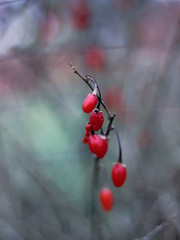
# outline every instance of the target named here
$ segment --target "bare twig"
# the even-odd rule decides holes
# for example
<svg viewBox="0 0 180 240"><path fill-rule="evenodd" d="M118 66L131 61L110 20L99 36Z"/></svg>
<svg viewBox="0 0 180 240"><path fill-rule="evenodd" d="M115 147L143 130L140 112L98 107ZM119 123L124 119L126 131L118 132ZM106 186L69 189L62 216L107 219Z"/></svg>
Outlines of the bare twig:
<svg viewBox="0 0 180 240"><path fill-rule="evenodd" d="M137 240L149 240L153 239L154 236L158 233L162 231L170 225L175 218L177 216L175 216L170 219L157 226L145 236L144 237L139 239L134 239Z"/></svg>
<svg viewBox="0 0 180 240"><path fill-rule="evenodd" d="M114 130L117 138L119 150L118 162L120 163L124 162L122 160L122 149L120 139L119 134L115 126L111 126L113 127L109 130Z"/></svg>
<svg viewBox="0 0 180 240"><path fill-rule="evenodd" d="M97 199L99 184L99 171L100 167L99 164L99 160L96 156L94 163L93 170L92 182L91 187L91 217L90 215L91 223L91 228L92 230L91 235L91 239L93 240L94 238L94 233L96 233L102 240L101 232L98 227L100 223L98 222L96 212L97 214Z"/></svg>
<svg viewBox="0 0 180 240"><path fill-rule="evenodd" d="M112 114L108 115L109 122L107 130L105 135L108 136L110 132L114 118L115 118L116 114L114 114L110 115Z"/></svg>

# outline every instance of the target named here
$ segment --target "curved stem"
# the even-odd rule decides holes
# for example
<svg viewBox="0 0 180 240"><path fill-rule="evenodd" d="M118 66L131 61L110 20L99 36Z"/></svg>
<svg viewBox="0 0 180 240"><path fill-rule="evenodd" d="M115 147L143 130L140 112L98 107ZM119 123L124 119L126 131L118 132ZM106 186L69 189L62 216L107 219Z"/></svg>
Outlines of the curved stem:
<svg viewBox="0 0 180 240"><path fill-rule="evenodd" d="M87 74L86 79L90 80L94 83L98 90L99 96L100 102L102 98L101 97L101 92L97 82L94 78L88 75Z"/></svg>
<svg viewBox="0 0 180 240"><path fill-rule="evenodd" d="M109 130L114 130L117 138L119 150L118 162L120 163L124 162L122 160L122 149L120 139L119 134L116 128L114 127L116 126L111 126L113 127Z"/></svg>
<svg viewBox="0 0 180 240"><path fill-rule="evenodd" d="M117 115L115 114L110 115L112 114L108 115L109 122L105 136L106 135L107 137L112 129L110 128L112 128L112 124L115 116Z"/></svg>
<svg viewBox="0 0 180 240"><path fill-rule="evenodd" d="M97 98L98 96L98 102L97 109L101 110L100 109L100 105L102 100L101 96L101 92L98 84L96 80L92 77L88 75L87 74L86 79L92 81L94 83L95 87L96 89L97 87L98 93Z"/></svg>
<svg viewBox="0 0 180 240"><path fill-rule="evenodd" d="M99 102L97 108L100 109L100 104L101 104L107 113L109 119L111 116L111 114L108 109L106 105L102 99L102 97L100 89L98 84L96 80L92 77L88 75L85 77L90 80L94 83L97 88L99 93L98 100Z"/></svg>
<svg viewBox="0 0 180 240"><path fill-rule="evenodd" d="M102 99L101 94L101 92L97 83L95 79L88 75L85 77L82 76L73 65L69 62L69 64L75 74L76 74L89 86L92 91L94 90L90 83L87 81L91 80L95 85L95 87L97 87L99 95L98 97L97 95L99 103L98 104L97 108L99 109L100 108L100 104L102 105L106 112L108 116L108 120L109 119L111 118L111 114L106 105Z"/></svg>
<svg viewBox="0 0 180 240"><path fill-rule="evenodd" d="M103 100L101 98L101 104L105 110L108 116L108 120L111 116L111 114Z"/></svg>

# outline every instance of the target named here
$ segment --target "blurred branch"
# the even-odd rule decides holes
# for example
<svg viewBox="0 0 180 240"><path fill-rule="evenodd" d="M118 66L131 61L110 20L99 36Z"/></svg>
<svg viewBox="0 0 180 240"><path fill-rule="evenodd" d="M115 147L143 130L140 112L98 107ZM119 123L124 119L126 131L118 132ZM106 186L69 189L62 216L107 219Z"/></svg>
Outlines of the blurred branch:
<svg viewBox="0 0 180 240"><path fill-rule="evenodd" d="M64 57L63 55L68 53L72 54L81 55L83 54L83 52L79 52L79 50L69 50L69 46L67 50L62 47L58 49L54 50L44 47L46 48L41 48L41 50L37 51L37 49L31 50L31 52L28 52L28 48L22 55L22 52L17 52L3 56L0 56L0 64L8 63L9 62L19 59L25 59L40 58L60 57L60 56ZM106 50L114 50L128 48L128 46L109 46L103 47L105 46L99 46L101 49Z"/></svg>
<svg viewBox="0 0 180 240"><path fill-rule="evenodd" d="M172 218L157 226L145 236L144 237L139 239L134 239L137 240L150 240L158 233L162 231L169 226L176 217L175 215L173 218L172 216Z"/></svg>
<svg viewBox="0 0 180 240"><path fill-rule="evenodd" d="M23 0L15 0L11 1L8 1L0 2L0 6L2 6L11 4L15 4L20 3L25 1Z"/></svg>
<svg viewBox="0 0 180 240"><path fill-rule="evenodd" d="M0 218L0 230L2 235L3 230L7 231L9 234L9 236L15 238L19 240L24 240L23 236L21 236L17 229L16 230L14 226L11 226L13 225L5 220L6 219Z"/></svg>
<svg viewBox="0 0 180 240"><path fill-rule="evenodd" d="M99 222L97 222L97 199L99 183L99 167L100 169L99 163L99 159L97 158L94 160L93 173L91 187L91 210L90 214L91 224L91 239L93 240L94 238L94 236L98 235L98 237L102 240L103 240L101 232L99 228Z"/></svg>

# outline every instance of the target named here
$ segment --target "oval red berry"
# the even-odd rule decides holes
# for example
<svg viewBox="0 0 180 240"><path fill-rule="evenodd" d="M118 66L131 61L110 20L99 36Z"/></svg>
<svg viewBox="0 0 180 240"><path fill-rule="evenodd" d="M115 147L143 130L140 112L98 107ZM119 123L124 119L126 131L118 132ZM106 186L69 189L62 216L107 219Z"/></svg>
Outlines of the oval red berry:
<svg viewBox="0 0 180 240"><path fill-rule="evenodd" d="M88 94L88 95L85 99L83 103L82 108L85 113L89 113L96 107L97 103L98 100L96 95L92 94Z"/></svg>
<svg viewBox="0 0 180 240"><path fill-rule="evenodd" d="M102 152L103 146L103 141L99 135L93 134L95 135L91 135L89 139L89 147L91 152L98 155L99 154Z"/></svg>
<svg viewBox="0 0 180 240"><path fill-rule="evenodd" d="M113 186L120 187L124 184L124 181L125 183L127 173L125 164L119 163L117 163L113 166L111 174L113 184L115 185Z"/></svg>
<svg viewBox="0 0 180 240"><path fill-rule="evenodd" d="M107 152L108 148L108 142L106 137L102 135L98 135L94 134L95 135L91 135L89 138L88 144L91 152L97 155L98 158L103 158Z"/></svg>
<svg viewBox="0 0 180 240"><path fill-rule="evenodd" d="M87 1L82 0L82 1L77 2L76 4L72 9L73 23L75 28L81 30L85 29L89 26L90 22L90 10L86 2Z"/></svg>
<svg viewBox="0 0 180 240"><path fill-rule="evenodd" d="M113 195L112 191L108 188L105 188L101 189L101 190L99 194L99 198L101 206L102 207L104 211L110 211L112 209L113 205Z"/></svg>
<svg viewBox="0 0 180 240"><path fill-rule="evenodd" d="M97 130L101 129L102 126L104 121L104 117L102 111L100 111L96 109L92 111L90 115L90 121L92 128L94 131L99 131Z"/></svg>
<svg viewBox="0 0 180 240"><path fill-rule="evenodd" d="M102 159L104 157L108 150L108 141L106 136L100 135L100 136L103 141L103 145L101 153L100 153L96 156L100 159Z"/></svg>
<svg viewBox="0 0 180 240"><path fill-rule="evenodd" d="M84 55L86 65L90 68L94 70L102 70L105 66L106 65L105 62L106 62L105 60L105 56L103 51L99 47L94 46L90 47L85 53L85 57Z"/></svg>

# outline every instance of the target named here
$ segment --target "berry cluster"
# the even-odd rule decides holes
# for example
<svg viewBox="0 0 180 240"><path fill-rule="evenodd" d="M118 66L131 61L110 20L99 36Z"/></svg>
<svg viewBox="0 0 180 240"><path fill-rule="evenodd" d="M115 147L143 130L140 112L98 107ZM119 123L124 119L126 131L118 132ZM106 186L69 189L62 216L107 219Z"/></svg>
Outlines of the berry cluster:
<svg viewBox="0 0 180 240"><path fill-rule="evenodd" d="M85 129L86 130L83 139L82 138L83 143L87 143L91 152L96 155L96 160L102 159L106 154L108 150L108 136L111 130L114 130L117 137L119 149L119 157L117 163L112 167L111 176L112 181L115 187L121 187L124 183L126 179L126 167L124 163L123 165L122 158L122 152L119 135L117 129L112 125L115 115L116 114L110 114L109 110L103 101L101 97L101 93L98 85L95 79L90 76L83 77L74 67L70 64L74 72L85 81L92 91L85 99L82 105L83 112L90 114L89 118L89 122L86 124ZM99 199L101 206L104 211L110 211L113 206L113 194L110 188L102 188L99 193ZM104 117L103 113L100 109L101 105L105 109L109 122L105 134L103 130ZM95 132L100 130L101 134Z"/></svg>
<svg viewBox="0 0 180 240"><path fill-rule="evenodd" d="M86 131L83 140L84 143L88 143L90 151L94 154L100 159L104 157L107 152L108 148L108 141L106 136L105 135L101 135L95 134L95 131L97 131L101 129L104 122L104 117L102 111L101 111L97 108L95 108L97 104L98 100L94 90L94 92L90 94L86 97L86 98L83 103L82 108L85 113L89 113L91 112L89 119L90 120L86 125L85 127Z"/></svg>

